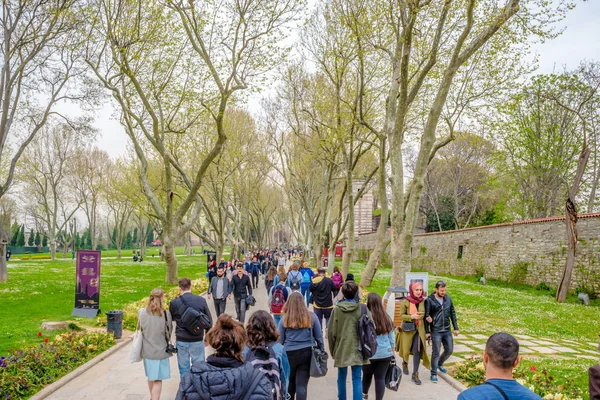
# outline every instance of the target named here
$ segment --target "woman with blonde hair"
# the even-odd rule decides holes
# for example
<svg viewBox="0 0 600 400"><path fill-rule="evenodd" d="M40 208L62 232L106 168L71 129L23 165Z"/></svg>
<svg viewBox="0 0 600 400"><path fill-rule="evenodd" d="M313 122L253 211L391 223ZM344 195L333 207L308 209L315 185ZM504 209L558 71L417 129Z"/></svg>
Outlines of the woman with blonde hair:
<svg viewBox="0 0 600 400"><path fill-rule="evenodd" d="M284 266L278 266L277 270L277 274L275 276L273 286L276 286L279 282L279 275L282 274L286 275L286 280L287 278L287 274L285 270Z"/></svg>
<svg viewBox="0 0 600 400"><path fill-rule="evenodd" d="M164 291L160 288L156 288L151 291L146 308L138 310L138 316L139 323L142 334L142 355L145 373L148 379L148 385L151 396L151 400L159 400L162 388L162 381L170 378L170 365L169 358L173 354L166 351L172 331L172 318L170 312L163 307L164 297Z"/></svg>
<svg viewBox="0 0 600 400"><path fill-rule="evenodd" d="M294 261L291 265L288 271L287 278L287 286L293 291L301 291L302 275L300 271L299 272L300 267L298 263Z"/></svg>
<svg viewBox="0 0 600 400"><path fill-rule="evenodd" d="M290 372L288 390L291 399L307 400L307 387L310 376L309 375L313 341L315 341L317 345L320 349L324 350L324 344L320 324L315 314L309 311L305 304L303 296L298 292L293 292L289 297L283 308L284 317L282 322L278 327L280 336L279 341L282 343L287 354L290 366Z"/></svg>

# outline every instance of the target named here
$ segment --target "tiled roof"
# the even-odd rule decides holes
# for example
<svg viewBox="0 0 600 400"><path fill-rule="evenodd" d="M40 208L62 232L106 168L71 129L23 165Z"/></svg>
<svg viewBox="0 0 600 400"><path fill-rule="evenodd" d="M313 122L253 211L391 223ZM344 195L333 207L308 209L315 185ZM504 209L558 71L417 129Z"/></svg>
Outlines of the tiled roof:
<svg viewBox="0 0 600 400"><path fill-rule="evenodd" d="M434 232L419 234L415 234L414 236L436 235L443 234L473 230L481 229L485 229L509 226L521 225L526 224L541 223L557 221L565 220L565 215L559 216L544 218L535 219L505 223L483 226L467 228L463 229L442 231L438 232ZM578 214L578 219L593 218L600 218L600 213L591 213L587 214Z"/></svg>

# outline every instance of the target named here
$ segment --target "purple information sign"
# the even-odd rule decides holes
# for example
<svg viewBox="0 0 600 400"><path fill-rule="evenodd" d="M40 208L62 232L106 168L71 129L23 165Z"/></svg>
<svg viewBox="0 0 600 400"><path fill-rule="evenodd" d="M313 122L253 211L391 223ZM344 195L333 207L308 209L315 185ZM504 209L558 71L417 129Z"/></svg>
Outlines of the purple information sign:
<svg viewBox="0 0 600 400"><path fill-rule="evenodd" d="M76 282L75 309L99 309L100 285L100 268L101 252L89 250L78 250L76 257Z"/></svg>

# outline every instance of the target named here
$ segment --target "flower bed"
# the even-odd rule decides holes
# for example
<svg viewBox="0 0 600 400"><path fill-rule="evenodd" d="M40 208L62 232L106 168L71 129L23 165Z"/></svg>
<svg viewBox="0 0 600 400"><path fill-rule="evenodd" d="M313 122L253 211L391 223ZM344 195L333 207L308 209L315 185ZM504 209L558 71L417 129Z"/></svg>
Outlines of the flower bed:
<svg viewBox="0 0 600 400"><path fill-rule="evenodd" d="M538 368L534 365L527 366L520 363L518 367L513 371L513 375L516 380L546 400L576 400L582 398L582 390L576 386L572 380L568 380L561 384L557 383L555 377L544 368ZM470 387L482 384L485 380L485 368L481 356L466 357L465 361L455 364L450 371L453 377L463 382L466 386Z"/></svg>
<svg viewBox="0 0 600 400"><path fill-rule="evenodd" d="M54 336L53 340L47 338L38 346L34 346L19 350L12 350L8 356L0 357L0 398L6 400L24 399L30 397L45 386L55 381L88 361L97 355L103 352L115 344L113 335L105 333L82 333L73 331Z"/></svg>
<svg viewBox="0 0 600 400"><path fill-rule="evenodd" d="M123 328L128 329L132 331L136 329L138 313L139 310L146 307L148 299L144 297L143 299L127 304L123 309L124 314L123 317ZM202 279L194 280L192 282L192 292L198 295L204 292L208 289L208 280L205 278ZM165 302L164 306L168 309L169 304L171 300L179 296L179 289L176 287L165 292ZM107 320L105 314L98 317L96 321L98 326L106 326Z"/></svg>

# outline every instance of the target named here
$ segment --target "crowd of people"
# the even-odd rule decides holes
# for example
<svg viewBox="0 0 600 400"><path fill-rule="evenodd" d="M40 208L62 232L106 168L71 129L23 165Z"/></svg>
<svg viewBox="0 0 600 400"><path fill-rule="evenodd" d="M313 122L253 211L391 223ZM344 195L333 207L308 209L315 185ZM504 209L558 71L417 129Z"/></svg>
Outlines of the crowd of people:
<svg viewBox="0 0 600 400"><path fill-rule="evenodd" d="M337 266L329 277L324 268L317 268L316 275L307 262L298 259L288 266L292 251L287 254L280 252L259 252L231 265L222 260L211 272L207 298L214 303L216 319L214 324L206 299L191 293L191 281L184 277L179 283L180 296L172 300L167 310L162 308L164 293L161 289L153 289L146 308L139 312L140 326L144 336L142 356L152 400L160 399L161 381L170 377L168 358L176 353L181 380L177 399L306 399L310 378L315 376L311 368L315 349L325 353L326 347L337 371L337 399L347 400L346 387L349 369L353 400L368 399L369 391L374 381L375 400L383 400L386 390L386 377L395 364L396 353L402 360L402 374L411 376L411 383L422 385L418 370L421 364L430 371L430 383L438 383L438 372L446 372L444 365L453 351L453 337L459 334L456 312L444 281L437 281L434 294L427 296L421 282L410 283L408 295L399 303L401 322L398 327L385 310L381 296L373 292L367 294L365 304L361 304L362 294L352 274L342 275ZM458 396L459 400L482 399L540 399L532 391L512 379L512 370L519 362L517 340L509 334L497 333L488 339L484 354L487 380L485 384L465 391ZM258 310L245 323L248 307L254 304L253 291L258 290L261 276L268 294L268 311ZM172 321L176 321L176 349L169 351ZM234 297L236 318L226 313L226 302ZM206 358L204 349L208 344L215 352ZM373 343L368 343L370 325L373 331ZM432 346L431 360L426 351L427 344ZM412 371L408 362L411 355Z"/></svg>

